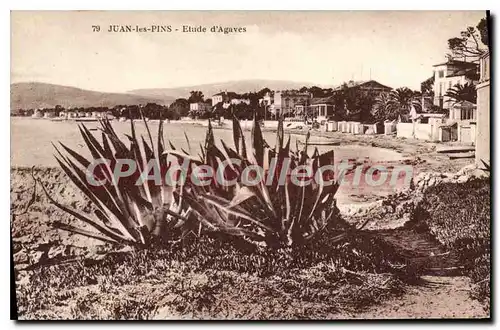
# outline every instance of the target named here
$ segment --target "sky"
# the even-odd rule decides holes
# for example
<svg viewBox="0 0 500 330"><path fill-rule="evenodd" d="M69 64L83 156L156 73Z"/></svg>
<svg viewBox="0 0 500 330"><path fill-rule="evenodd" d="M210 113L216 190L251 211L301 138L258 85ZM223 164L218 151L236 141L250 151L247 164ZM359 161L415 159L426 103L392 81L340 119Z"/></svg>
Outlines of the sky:
<svg viewBox="0 0 500 330"><path fill-rule="evenodd" d="M328 87L338 85L345 81L373 79L394 88L405 86L418 90L421 82L432 75L432 65L445 61L448 39L457 36L468 26L474 26L486 15L484 11L339 11L209 12L183 11L177 12L99 11L45 12L15 11L11 13L11 82L38 81L106 92L125 92L133 89L178 87L235 80L264 79L297 81ZM169 33L136 32L122 33L107 33L108 25L128 25L143 27L158 25L171 26L173 31ZM212 26L245 28L246 32L225 34L209 32ZM184 25L193 27L204 26L208 31L204 33L181 32ZM91 31L94 25L100 25L100 32Z"/></svg>

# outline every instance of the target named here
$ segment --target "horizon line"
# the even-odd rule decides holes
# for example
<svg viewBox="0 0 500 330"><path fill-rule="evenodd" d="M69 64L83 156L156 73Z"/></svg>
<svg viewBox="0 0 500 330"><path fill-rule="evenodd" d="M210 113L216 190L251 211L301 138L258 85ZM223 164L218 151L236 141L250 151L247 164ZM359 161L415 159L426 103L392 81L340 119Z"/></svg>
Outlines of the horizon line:
<svg viewBox="0 0 500 330"><path fill-rule="evenodd" d="M159 90L176 89L191 88L201 86L207 86L220 84L233 83L248 81L260 81L279 82L290 83L303 84L303 87L319 87L325 89L337 87L337 86L343 84L322 84L310 82L290 80L270 79L257 78L253 79L249 78L250 79L232 80L212 82L209 82L201 84L186 85L171 87L146 87L136 88L120 92L112 91L107 91L84 88L72 85L60 84L52 82L43 81L39 80L34 80L12 81L11 79L10 85L19 84L31 84L36 83L64 87L73 88L91 92L105 93L110 94L131 94L138 95L133 93L134 91L149 90ZM350 81L378 81L372 78L372 79L353 80L351 79L345 81L342 83L346 83Z"/></svg>

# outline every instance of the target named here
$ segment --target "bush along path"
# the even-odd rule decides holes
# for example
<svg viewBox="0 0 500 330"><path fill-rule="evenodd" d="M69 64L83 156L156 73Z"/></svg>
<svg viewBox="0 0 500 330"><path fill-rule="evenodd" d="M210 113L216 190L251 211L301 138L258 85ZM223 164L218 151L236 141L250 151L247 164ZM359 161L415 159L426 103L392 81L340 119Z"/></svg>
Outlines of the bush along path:
<svg viewBox="0 0 500 330"><path fill-rule="evenodd" d="M467 166L455 174L434 172L422 173L416 177L408 190L392 196L364 211L350 216L349 221L356 222L370 214L375 219L367 229L382 240L397 248L400 255L407 259L406 265L414 270L413 274L421 275L414 286L406 294L396 301L388 301L382 311L373 311L375 317L383 317L383 312L398 318L407 315L414 317L489 317L490 309L490 229L491 211L490 200L491 186L488 168L481 169L474 166ZM388 230L394 224L397 228Z"/></svg>

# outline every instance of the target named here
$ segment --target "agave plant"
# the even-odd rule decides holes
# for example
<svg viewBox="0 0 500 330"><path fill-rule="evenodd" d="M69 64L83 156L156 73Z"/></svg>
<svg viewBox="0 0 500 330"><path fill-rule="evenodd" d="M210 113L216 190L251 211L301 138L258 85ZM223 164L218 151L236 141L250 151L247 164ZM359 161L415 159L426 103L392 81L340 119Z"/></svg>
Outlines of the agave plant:
<svg viewBox="0 0 500 330"><path fill-rule="evenodd" d="M320 155L316 148L312 156L308 155L308 135L304 147L295 151L290 150L290 136L284 144L283 120L279 121L275 148L271 148L264 139L260 126L254 117L250 146L246 142L237 118L233 118L233 131L234 149L227 146L225 142L221 140L222 150L216 146L210 123L201 157L202 163L207 164L213 168L219 166L224 162L228 163L228 173L231 178L238 178L247 167L256 165L266 171L266 179L250 185L238 180L234 185L226 186L215 180L208 186L200 187L194 185L186 189L185 197L194 213L207 229L221 232L240 237L254 244L275 247L295 246L305 243L339 218L334 196L339 186L337 182L329 186L322 182L313 182L308 185L298 185L286 180L282 183L278 178L282 167L288 160L290 170L302 165L310 165L316 171L320 166L333 164L333 150ZM342 234L336 238L341 239L346 235Z"/></svg>
<svg viewBox="0 0 500 330"><path fill-rule="evenodd" d="M491 164L490 164L482 159L481 158L482 165L483 163L484 168L482 169L484 172L491 173Z"/></svg>
<svg viewBox="0 0 500 330"><path fill-rule="evenodd" d="M155 162L159 169L167 169L171 164L164 155L165 147L163 136L163 124L160 120L157 140L154 144L147 122L144 120L148 132L149 144L142 136L140 142L137 136L133 120L131 120L131 135L126 135L130 143L129 147L118 137L109 120L100 120L102 141L100 143L83 124L78 127L92 158L88 159L60 142L60 147L55 146L57 162L69 178L92 203L95 217L91 217L56 201L41 183L43 190L52 203L75 218L93 227L98 233L86 230L80 227L59 222L54 223L58 228L113 243L147 246L158 237L164 242L177 240L192 231L189 215L182 196L184 187L168 185L164 182L158 184L150 180L143 180L142 184L136 185L138 177L144 170L149 162ZM119 159L130 159L135 161L137 168L133 175L116 179L113 174L116 166L123 166L116 161ZM106 183L99 186L89 183L86 170L91 162L98 159L106 159L110 161L98 167L94 173L101 178L107 178Z"/></svg>

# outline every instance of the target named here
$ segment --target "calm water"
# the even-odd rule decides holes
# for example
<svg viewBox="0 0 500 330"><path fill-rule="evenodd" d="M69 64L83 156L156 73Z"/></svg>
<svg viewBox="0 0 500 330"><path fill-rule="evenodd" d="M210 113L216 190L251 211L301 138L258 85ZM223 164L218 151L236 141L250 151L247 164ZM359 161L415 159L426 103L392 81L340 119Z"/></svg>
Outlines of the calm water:
<svg viewBox="0 0 500 330"><path fill-rule="evenodd" d="M38 119L15 117L11 119L11 166L31 166L35 165L50 166L57 166L54 156L54 149L51 143L56 143L60 141L84 155L89 156L77 126L76 122L67 121L61 122L56 122L44 119ZM335 150L335 160L354 159L359 161L368 160L378 163L401 160L403 157L397 152L381 148L351 145L343 146L319 146L320 151L326 151L332 148ZM199 153L199 145L205 140L206 127L189 124L164 123L164 135L165 141L170 140L178 148L188 148L184 132L188 137L193 155ZM223 140L228 146L233 146L232 130L216 129L214 133L217 141ZM124 135L130 133L130 123L113 121L113 126L118 135L126 139ZM374 191L361 192L366 195L385 195L393 189L370 189ZM339 193L345 197L352 194L362 193L350 187L342 187ZM136 122L137 135L144 135L147 139L147 132L143 122ZM275 133L269 132L264 132L264 137L270 145L274 145ZM148 123L152 132L153 139L156 139L158 123L153 121ZM296 140L303 141L304 135L291 135L291 144L294 148ZM331 141L327 138L317 137L311 137L311 142L324 142ZM97 128L99 123L85 123L88 128L93 129ZM246 138L250 140L250 132L245 132ZM100 131L93 131L97 137ZM339 195L339 203L344 199Z"/></svg>
<svg viewBox="0 0 500 330"><path fill-rule="evenodd" d="M54 149L51 143L56 143L60 141L85 155L87 151L79 131L76 122L67 121L57 122L44 119L37 119L18 117L12 117L11 122L11 165L18 166L30 166L34 165L53 166L58 165L53 156ZM188 124L164 123L164 135L165 141L169 140L178 148L183 148L187 150L188 146L184 133L188 136L192 152L196 155L199 151L199 145L205 141L206 127ZM401 159L400 154L391 150L371 147L348 145L350 146L319 146L320 151L326 151L332 148L336 151L335 159L360 159L369 158L374 161L395 160ZM217 141L223 140L228 146L233 146L232 130L216 129L214 133ZM117 134L126 140L125 134L130 134L130 123L114 121L112 124ZM140 121L135 123L137 134L148 138L144 123ZM155 142L159 123L151 120L148 124ZM264 132L264 137L270 145L274 145L276 134L271 132ZM296 140L304 141L305 136L291 134L291 146L295 147ZM310 142L329 142L329 138L319 137L311 137ZM99 127L98 122L84 123L90 130ZM92 131L96 136L100 141L100 131ZM250 140L250 131L245 131L246 139Z"/></svg>

